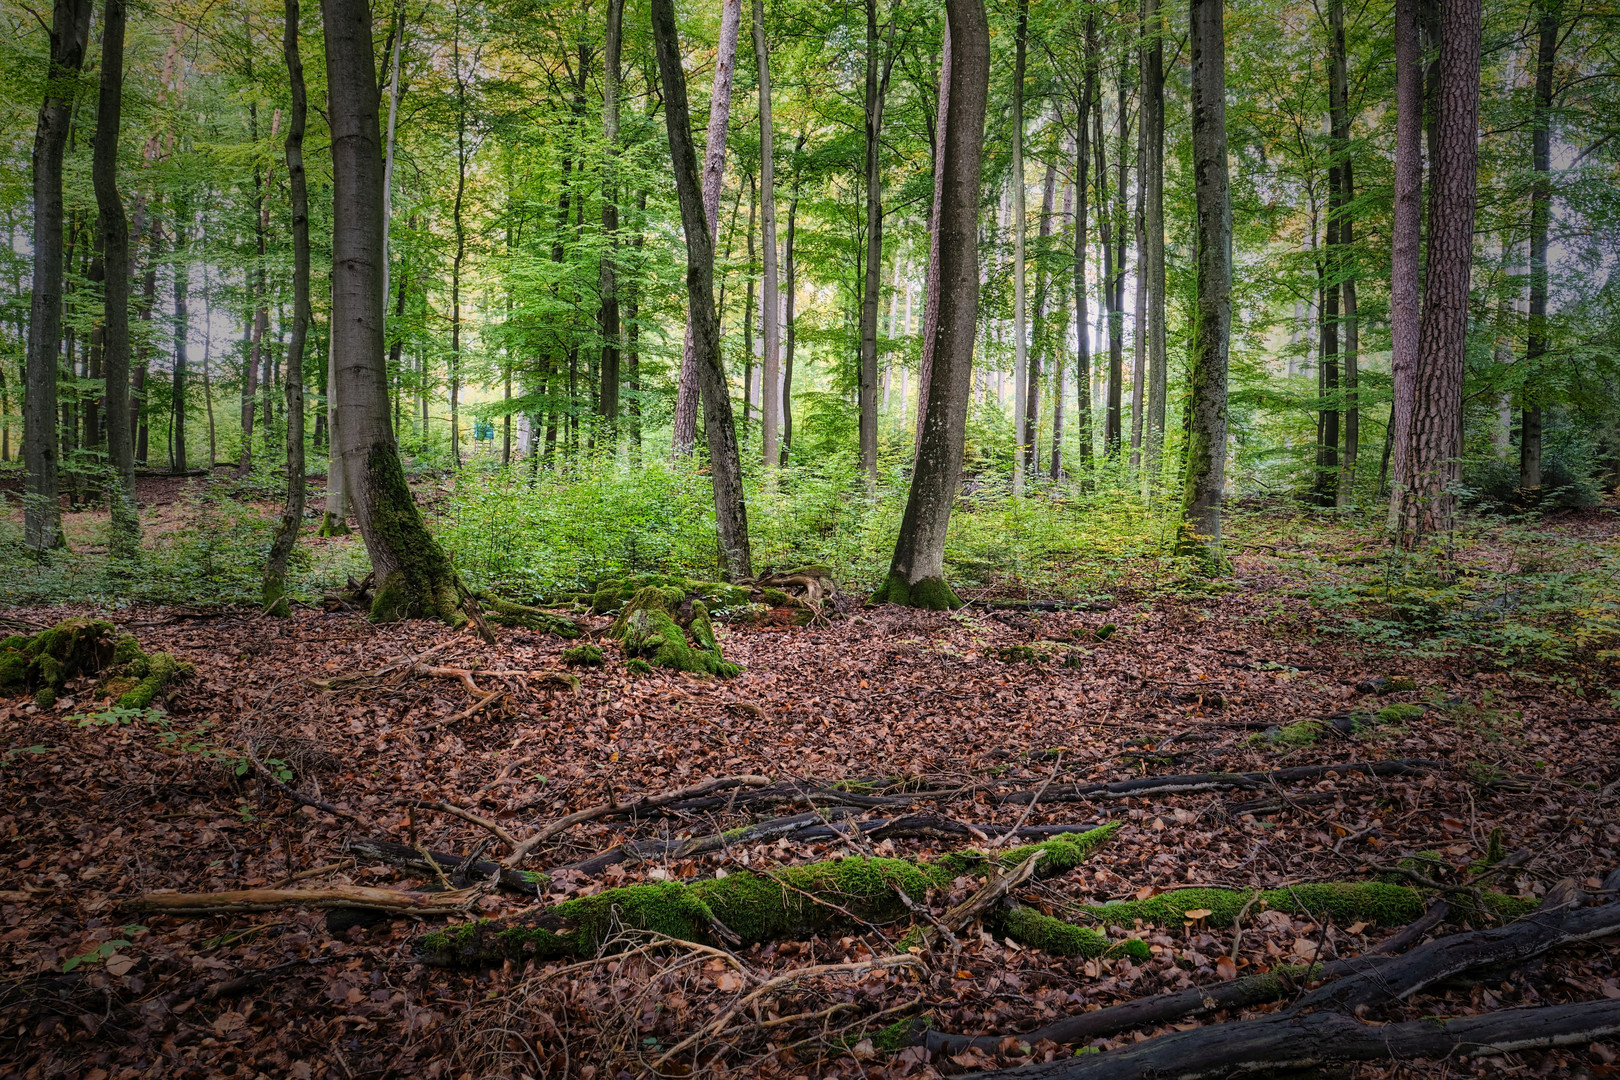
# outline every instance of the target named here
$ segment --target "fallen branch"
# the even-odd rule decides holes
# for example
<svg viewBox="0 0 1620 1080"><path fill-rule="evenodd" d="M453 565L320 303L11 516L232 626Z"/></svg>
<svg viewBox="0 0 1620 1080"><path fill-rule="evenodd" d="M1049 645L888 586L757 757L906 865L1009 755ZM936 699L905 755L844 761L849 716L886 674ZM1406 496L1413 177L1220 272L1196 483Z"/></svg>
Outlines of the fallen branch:
<svg viewBox="0 0 1620 1080"><path fill-rule="evenodd" d="M1265 772L1192 774L1141 778L1105 784L1063 786L1044 792L1045 801L1066 802L1139 797L1151 795L1178 794L1237 789L1250 790L1266 788L1274 785L1321 778L1331 771L1346 775L1357 773L1373 776L1408 775L1444 769L1440 763L1417 759L1399 759L1379 762L1354 762L1294 767ZM1036 799L1037 792L1020 791L994 797L998 803L1023 803Z"/></svg>
<svg viewBox="0 0 1620 1080"><path fill-rule="evenodd" d="M363 818L351 811L301 793L284 782L259 760L250 741L246 748L247 757L259 775L273 787L296 802L361 824L368 824Z"/></svg>
<svg viewBox="0 0 1620 1080"><path fill-rule="evenodd" d="M379 837L363 837L349 840L344 847L359 859L385 863L420 874L432 875L438 872L453 872L465 862L465 857L449 853L430 851L431 863L412 847ZM487 880L498 873L496 884L501 888L533 898L538 887L548 880L547 875L506 868L492 861L475 860L465 867L467 873Z"/></svg>
<svg viewBox="0 0 1620 1080"><path fill-rule="evenodd" d="M402 803L420 809L436 810L482 828L491 833L510 847L518 847L518 841L503 827L497 823L467 810L444 801L434 800L406 800Z"/></svg>
<svg viewBox="0 0 1620 1080"><path fill-rule="evenodd" d="M413 916L440 916L466 913L485 890L480 888L434 893L415 893L360 886L332 886L318 889L254 889L207 893L164 892L143 894L130 905L136 910L169 915L220 914L271 911L292 908L350 908Z"/></svg>

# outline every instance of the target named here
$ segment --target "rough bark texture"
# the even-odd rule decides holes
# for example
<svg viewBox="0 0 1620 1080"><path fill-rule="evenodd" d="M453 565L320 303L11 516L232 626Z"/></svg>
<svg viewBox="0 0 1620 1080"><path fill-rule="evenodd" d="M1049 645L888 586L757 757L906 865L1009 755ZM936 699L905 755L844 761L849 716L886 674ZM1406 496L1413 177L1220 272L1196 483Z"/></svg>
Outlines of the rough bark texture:
<svg viewBox="0 0 1620 1080"><path fill-rule="evenodd" d="M701 385L716 511L721 563L732 581L751 576L751 562L738 447L730 399L720 355L713 286L713 248L704 201L707 193L700 185L695 148L691 139L684 71L682 67L672 0L653 0L652 21L665 100L665 114L687 251L688 329ZM739 0L728 0L727 11L731 12ZM731 33L734 51L736 31L734 23Z"/></svg>
<svg viewBox="0 0 1620 1080"><path fill-rule="evenodd" d="M1528 334L1524 356L1531 383L1525 388L1520 437L1520 488L1532 500L1539 496L1542 485L1542 405L1534 399L1536 375L1547 348L1548 240L1552 194L1550 176L1550 118L1554 72L1563 0L1540 0L1538 18L1538 46L1533 104L1532 149L1534 180L1531 193Z"/></svg>
<svg viewBox="0 0 1620 1080"><path fill-rule="evenodd" d="M338 409L333 435L340 448L346 486L378 583L370 617L378 621L434 615L456 625L464 621L459 584L447 556L426 529L404 476L390 422L382 318L382 157L378 93L370 11L366 0L323 0L334 189L332 300L330 362L337 370Z"/></svg>
<svg viewBox="0 0 1620 1080"><path fill-rule="evenodd" d="M1449 532L1453 522L1460 469L1462 395L1475 210L1482 7L1479 0L1458 0L1443 7L1439 62L1438 106L1432 176L1428 257L1409 424L1405 428L1404 464L1392 496L1397 537L1402 546L1414 546L1426 535Z"/></svg>
<svg viewBox="0 0 1620 1080"><path fill-rule="evenodd" d="M1191 404L1183 510L1185 539L1219 548L1227 429L1227 385L1231 307L1231 213L1226 140L1223 0L1190 0L1193 163L1196 205L1196 291L1191 354Z"/></svg>
<svg viewBox="0 0 1620 1080"><path fill-rule="evenodd" d="M950 47L949 106L936 164L937 216L933 262L938 271L938 301L928 313L937 323L924 421L912 481L888 578L874 599L936 609L960 607L960 601L944 580L943 559L949 517L961 470L979 295L977 219L989 67L989 35L983 0L947 0Z"/></svg>
<svg viewBox="0 0 1620 1080"><path fill-rule="evenodd" d="M286 0L283 49L288 69L291 101L288 132L285 145L291 200L294 256L293 277L293 314L286 361L285 392L287 422L286 439L288 488L282 515L268 558L262 593L262 608L268 613L283 616L291 614L285 593L287 564L303 521L306 487L304 440L304 391L302 370L307 331L310 320L310 254L308 197L302 151L307 115L306 89L299 47L300 6L298 0Z"/></svg>
<svg viewBox="0 0 1620 1080"><path fill-rule="evenodd" d="M741 0L722 0L720 36L717 44L715 78L711 99L702 176L702 208L707 225L708 248L712 252L717 236L718 210L723 178L737 42L740 28ZM689 455L695 442L699 392L702 381L701 360L696 351L690 313L678 381L673 424L673 449L677 456Z"/></svg>
<svg viewBox="0 0 1620 1080"><path fill-rule="evenodd" d="M1396 0L1394 30L1397 120L1392 232L1391 296L1392 370L1393 396L1387 440L1391 489L1400 493L1405 483L1407 446L1412 420L1413 390L1420 324L1420 255L1423 173L1422 148L1423 112L1418 0ZM1391 497L1388 523L1392 531L1398 527L1400 503L1399 494Z"/></svg>
<svg viewBox="0 0 1620 1080"><path fill-rule="evenodd" d="M54 0L46 86L39 114L32 157L34 220L32 289L24 386L25 542L38 551L64 546L59 503L57 419L57 360L62 323L63 252L63 157L70 126L74 91L85 55L92 5L89 0Z"/></svg>
<svg viewBox="0 0 1620 1080"><path fill-rule="evenodd" d="M761 166L760 203L763 250L762 309L762 334L761 409L763 462L767 468L777 467L779 459L779 430L781 421L780 324L781 313L778 278L778 257L774 187L774 134L772 118L769 49L765 33L765 16L763 0L752 0L753 38L758 79Z"/></svg>

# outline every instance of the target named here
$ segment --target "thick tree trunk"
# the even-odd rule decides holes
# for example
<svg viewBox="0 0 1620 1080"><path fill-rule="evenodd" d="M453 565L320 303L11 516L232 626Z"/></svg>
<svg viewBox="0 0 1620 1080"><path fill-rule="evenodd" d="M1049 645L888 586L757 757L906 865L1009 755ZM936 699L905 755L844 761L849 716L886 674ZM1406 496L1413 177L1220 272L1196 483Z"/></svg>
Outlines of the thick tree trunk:
<svg viewBox="0 0 1620 1080"><path fill-rule="evenodd" d="M599 322L603 341L600 370L600 410L612 439L619 412L621 331L617 263L619 216L617 176L617 159L619 151L619 97L624 0L609 0L604 51L604 103L603 120L606 155L604 166L602 209L602 225L607 248L602 257L599 274L601 300Z"/></svg>
<svg viewBox="0 0 1620 1080"><path fill-rule="evenodd" d="M1223 0L1190 0L1191 105L1196 216L1196 297L1192 330L1190 383L1191 403L1183 509L1184 541L1202 543L1219 550L1227 429L1227 388L1232 282L1231 259L1232 225L1226 140Z"/></svg>
<svg viewBox="0 0 1620 1080"><path fill-rule="evenodd" d="M737 43L740 28L741 0L722 0L720 36L717 44L715 78L711 99L702 176L702 206L707 226L712 271L712 252L717 239L718 210L723 178ZM673 424L673 451L676 456L689 456L695 443L700 384L702 380L700 359L695 351L690 313L678 381Z"/></svg>
<svg viewBox="0 0 1620 1080"><path fill-rule="evenodd" d="M305 503L304 400L302 366L310 314L310 264L309 211L302 148L307 112L306 89L298 42L300 15L299 0L285 0L284 49L291 93L289 127L285 145L291 200L294 257L293 276L293 314L286 363L286 438L288 489L283 511L269 554L262 592L262 606L267 613L284 616L291 613L285 593L287 563L302 524Z"/></svg>
<svg viewBox="0 0 1620 1080"><path fill-rule="evenodd" d="M338 407L334 436L341 449L345 481L378 584L370 617L376 622L429 614L456 624L463 622L461 588L449 560L426 528L405 480L390 422L382 318L382 154L371 16L367 0L323 0L334 189L331 361L337 373Z"/></svg>
<svg viewBox="0 0 1620 1080"><path fill-rule="evenodd" d="M933 361L938 339L939 324L937 315L940 303L940 217L945 179L943 167L944 132L948 122L952 73L951 26L948 18L943 33L937 105L934 128L933 165L934 184L929 226L930 243L928 267L925 283L923 339L919 368L919 383L914 458L920 452L927 419L933 369Z"/></svg>
<svg viewBox="0 0 1620 1080"><path fill-rule="evenodd" d="M1520 437L1520 488L1531 501L1539 498L1542 482L1542 405L1535 399L1541 359L1547 350L1548 242L1552 192L1550 178L1550 119L1553 80L1563 0L1540 0L1538 7L1538 47L1533 105L1532 148L1534 179L1531 194L1528 334L1525 355L1528 377L1525 389Z"/></svg>
<svg viewBox="0 0 1620 1080"><path fill-rule="evenodd" d="M768 468L777 467L779 456L779 432L782 410L780 383L781 314L779 290L774 183L774 138L768 44L766 38L763 0L752 0L753 38L759 87L761 166L760 200L763 253L762 308L762 336L761 411L763 462Z"/></svg>
<svg viewBox="0 0 1620 1080"><path fill-rule="evenodd" d="M39 113L32 158L34 224L31 302L24 387L25 541L32 549L45 550L63 546L59 497L57 419L58 352L62 325L63 251L63 158L72 118L73 91L83 64L92 7L90 0L54 0L45 93Z"/></svg>
<svg viewBox="0 0 1620 1080"><path fill-rule="evenodd" d="M1448 532L1452 528L1460 468L1462 399L1475 211L1482 8L1479 0L1458 0L1442 9L1439 79L1428 254L1410 420L1405 429L1404 466L1392 497L1397 537L1402 546L1412 547L1428 534Z"/></svg>
<svg viewBox="0 0 1620 1080"><path fill-rule="evenodd" d="M1139 287L1146 291L1147 405L1147 450L1149 467L1156 470L1164 439L1166 420L1167 371L1164 224L1164 20L1159 0L1143 0L1144 33L1148 36L1142 59L1140 121L1143 148L1143 217L1144 247L1139 256L1141 268Z"/></svg>
<svg viewBox="0 0 1620 1080"><path fill-rule="evenodd" d="M1389 460L1388 475L1392 492L1401 493L1406 483L1406 451L1412 420L1414 387L1421 316L1420 301L1420 255L1423 178L1422 140L1423 130L1422 50L1420 46L1418 0L1396 0L1394 31L1397 121L1393 200L1391 284L1392 383L1393 395L1385 455ZM1393 532L1399 528L1400 497L1397 493L1390 502L1388 526Z"/></svg>
<svg viewBox="0 0 1620 1080"><path fill-rule="evenodd" d="M1013 77L1012 185L1014 221L1014 304L1013 321L1015 366L1014 383L1015 441L1013 471L1013 494L1022 495L1026 468L1033 457L1032 426L1025 403L1029 392L1026 293L1026 241L1027 221L1023 147L1025 132L1024 104L1026 68L1028 0L1018 0L1015 36L1015 57Z"/></svg>
<svg viewBox="0 0 1620 1080"><path fill-rule="evenodd" d="M686 89L672 0L652 0L652 23L665 101L665 116L687 250L688 325L700 381L716 511L721 564L731 581L751 577L751 560L739 455L729 393L721 360L713 287L713 248L695 150L691 138ZM728 12L741 0L728 0ZM736 32L734 22L731 33L734 51Z"/></svg>
<svg viewBox="0 0 1620 1080"><path fill-rule="evenodd" d="M104 18L100 86L92 170L103 259L105 266L102 375L105 381L104 403L106 446L113 479L109 495L111 526L110 549L116 558L128 559L139 551L139 522L134 500L134 466L130 400L130 346L129 305L130 267L128 223L117 185L117 157L120 133L126 12L123 0L107 0Z"/></svg>
<svg viewBox="0 0 1620 1080"><path fill-rule="evenodd" d="M961 603L944 579L943 556L950 513L960 475L979 299L978 212L989 67L989 35L983 0L947 0L949 55L948 105L936 156L936 238L934 267L938 272L938 304L928 312L937 328L921 442L889 574L876 599L934 609L959 607Z"/></svg>

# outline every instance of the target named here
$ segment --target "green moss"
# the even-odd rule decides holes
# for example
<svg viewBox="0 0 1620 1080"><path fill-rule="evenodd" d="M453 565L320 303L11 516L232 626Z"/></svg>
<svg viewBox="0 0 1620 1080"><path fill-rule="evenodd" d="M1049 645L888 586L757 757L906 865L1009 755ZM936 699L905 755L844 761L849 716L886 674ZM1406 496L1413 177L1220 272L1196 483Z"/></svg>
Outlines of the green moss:
<svg viewBox="0 0 1620 1080"><path fill-rule="evenodd" d="M285 576L267 571L261 590L261 609L264 614L272 617L283 618L290 617L290 605L285 593Z"/></svg>
<svg viewBox="0 0 1620 1080"><path fill-rule="evenodd" d="M447 555L427 529L404 476L397 450L390 439L373 445L366 460L366 486L373 493L368 547L381 546L396 565L386 574L381 573L369 616L373 623L420 617L437 618L457 628L466 624L468 616L461 610L465 591Z"/></svg>
<svg viewBox="0 0 1620 1080"><path fill-rule="evenodd" d="M57 700L57 694L55 689L49 686L44 686L37 691L34 697L35 703L41 708L48 708L54 706Z"/></svg>
<svg viewBox="0 0 1620 1080"><path fill-rule="evenodd" d="M133 635L125 634L119 636L114 646L113 663L126 665L144 659L146 655Z"/></svg>
<svg viewBox="0 0 1620 1080"><path fill-rule="evenodd" d="M28 669L28 659L23 653L8 647L4 652L0 652L0 691L9 694L20 692L25 689Z"/></svg>
<svg viewBox="0 0 1620 1080"><path fill-rule="evenodd" d="M1408 703L1396 703L1377 710L1373 715L1376 722L1396 724L1412 722L1422 717L1424 710L1421 706Z"/></svg>
<svg viewBox="0 0 1620 1080"><path fill-rule="evenodd" d="M7 651L16 651L20 652L26 650L31 640L27 635L11 635L0 640L0 652Z"/></svg>
<svg viewBox="0 0 1620 1080"><path fill-rule="evenodd" d="M489 621L505 626L553 634L566 639L574 639L583 635L580 627L570 619L552 614L530 606L512 602L488 592L478 593L478 598Z"/></svg>
<svg viewBox="0 0 1620 1080"><path fill-rule="evenodd" d="M955 610L963 607L963 602L942 578L934 577L925 578L915 583L908 583L902 575L891 572L884 584L869 597L870 602L880 604L885 602L928 610Z"/></svg>
<svg viewBox="0 0 1620 1080"><path fill-rule="evenodd" d="M1337 922L1371 921L1383 925L1398 925L1412 921L1424 912L1428 897L1415 888L1381 881L1311 883L1261 892L1250 913L1270 908L1282 911L1332 917ZM1254 892L1217 888L1192 888L1169 891L1149 899L1080 909L1084 917L1109 925L1131 925L1137 922L1171 924L1183 921L1188 911L1208 910L1207 922L1214 926L1228 926L1251 900ZM1495 914L1505 917L1510 910L1521 914L1525 908L1520 898L1486 894L1487 904Z"/></svg>
<svg viewBox="0 0 1620 1080"><path fill-rule="evenodd" d="M601 666L604 661L604 655L599 647L590 643L585 643L575 647L563 650L561 654L562 660L566 663L584 666Z"/></svg>
<svg viewBox="0 0 1620 1080"><path fill-rule="evenodd" d="M908 1046L920 1022L925 1029L931 1019L930 1014L924 1014L918 1018L901 1020L855 1038L856 1043L862 1038L869 1038L876 1049L886 1052L898 1052Z"/></svg>
<svg viewBox="0 0 1620 1080"><path fill-rule="evenodd" d="M638 591L609 630L608 636L618 641L628 657L643 659L653 665L687 672L706 673L729 677L738 673L739 667L724 660L714 636L707 609L701 601L692 601L687 627L683 628L670 604L669 595L662 586L648 585Z"/></svg>
<svg viewBox="0 0 1620 1080"><path fill-rule="evenodd" d="M640 658L632 658L627 661L626 666L626 670L632 674L643 675L652 675L654 670L651 664L645 660Z"/></svg>
<svg viewBox="0 0 1620 1080"><path fill-rule="evenodd" d="M159 652L149 656L147 674L131 689L121 695L116 702L122 708L144 709L151 705L152 701L167 690L170 684L180 677L191 673L195 670L190 663L179 661L169 653Z"/></svg>
<svg viewBox="0 0 1620 1080"><path fill-rule="evenodd" d="M1006 914L1003 927L1005 934L1018 942L1056 956L1081 956L1091 958L1102 956L1110 950L1110 944L1106 935L1094 929L1074 925L1023 906L1018 906Z"/></svg>

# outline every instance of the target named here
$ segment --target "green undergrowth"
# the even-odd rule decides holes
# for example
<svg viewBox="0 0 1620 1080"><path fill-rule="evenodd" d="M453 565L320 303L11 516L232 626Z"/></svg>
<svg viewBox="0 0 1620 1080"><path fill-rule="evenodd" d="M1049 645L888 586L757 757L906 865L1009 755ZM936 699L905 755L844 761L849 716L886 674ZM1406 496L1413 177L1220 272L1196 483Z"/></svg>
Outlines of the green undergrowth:
<svg viewBox="0 0 1620 1080"><path fill-rule="evenodd" d="M1079 908L1076 916L1105 925L1131 926L1139 922L1166 925L1188 921L1188 911L1208 912L1198 917L1213 926L1228 926L1248 906L1251 915L1267 909L1330 918L1339 923L1365 921L1383 925L1401 925L1417 919L1427 907L1430 896L1417 888L1382 881L1310 883L1259 892L1217 888L1191 888L1172 890L1147 899ZM1514 919L1536 908L1538 900L1484 891L1482 895L1487 917L1504 921Z"/></svg>
<svg viewBox="0 0 1620 1080"><path fill-rule="evenodd" d="M659 882L624 887L566 901L534 915L511 920L481 920L425 936L422 951L427 962L448 966L480 966L511 959L590 955L622 928L649 930L688 940L725 940L730 936L749 944L807 936L907 917L911 908L900 895L921 903L930 891L946 891L959 876L981 872L989 856L970 850L949 854L929 863L896 858L851 857L763 872L746 871L691 883ZM1039 853L1035 876L1052 877L1074 870L1118 829L1117 823L1009 850L996 858L1000 866L1010 869ZM1098 935L1087 955L1099 955L1114 945Z"/></svg>

